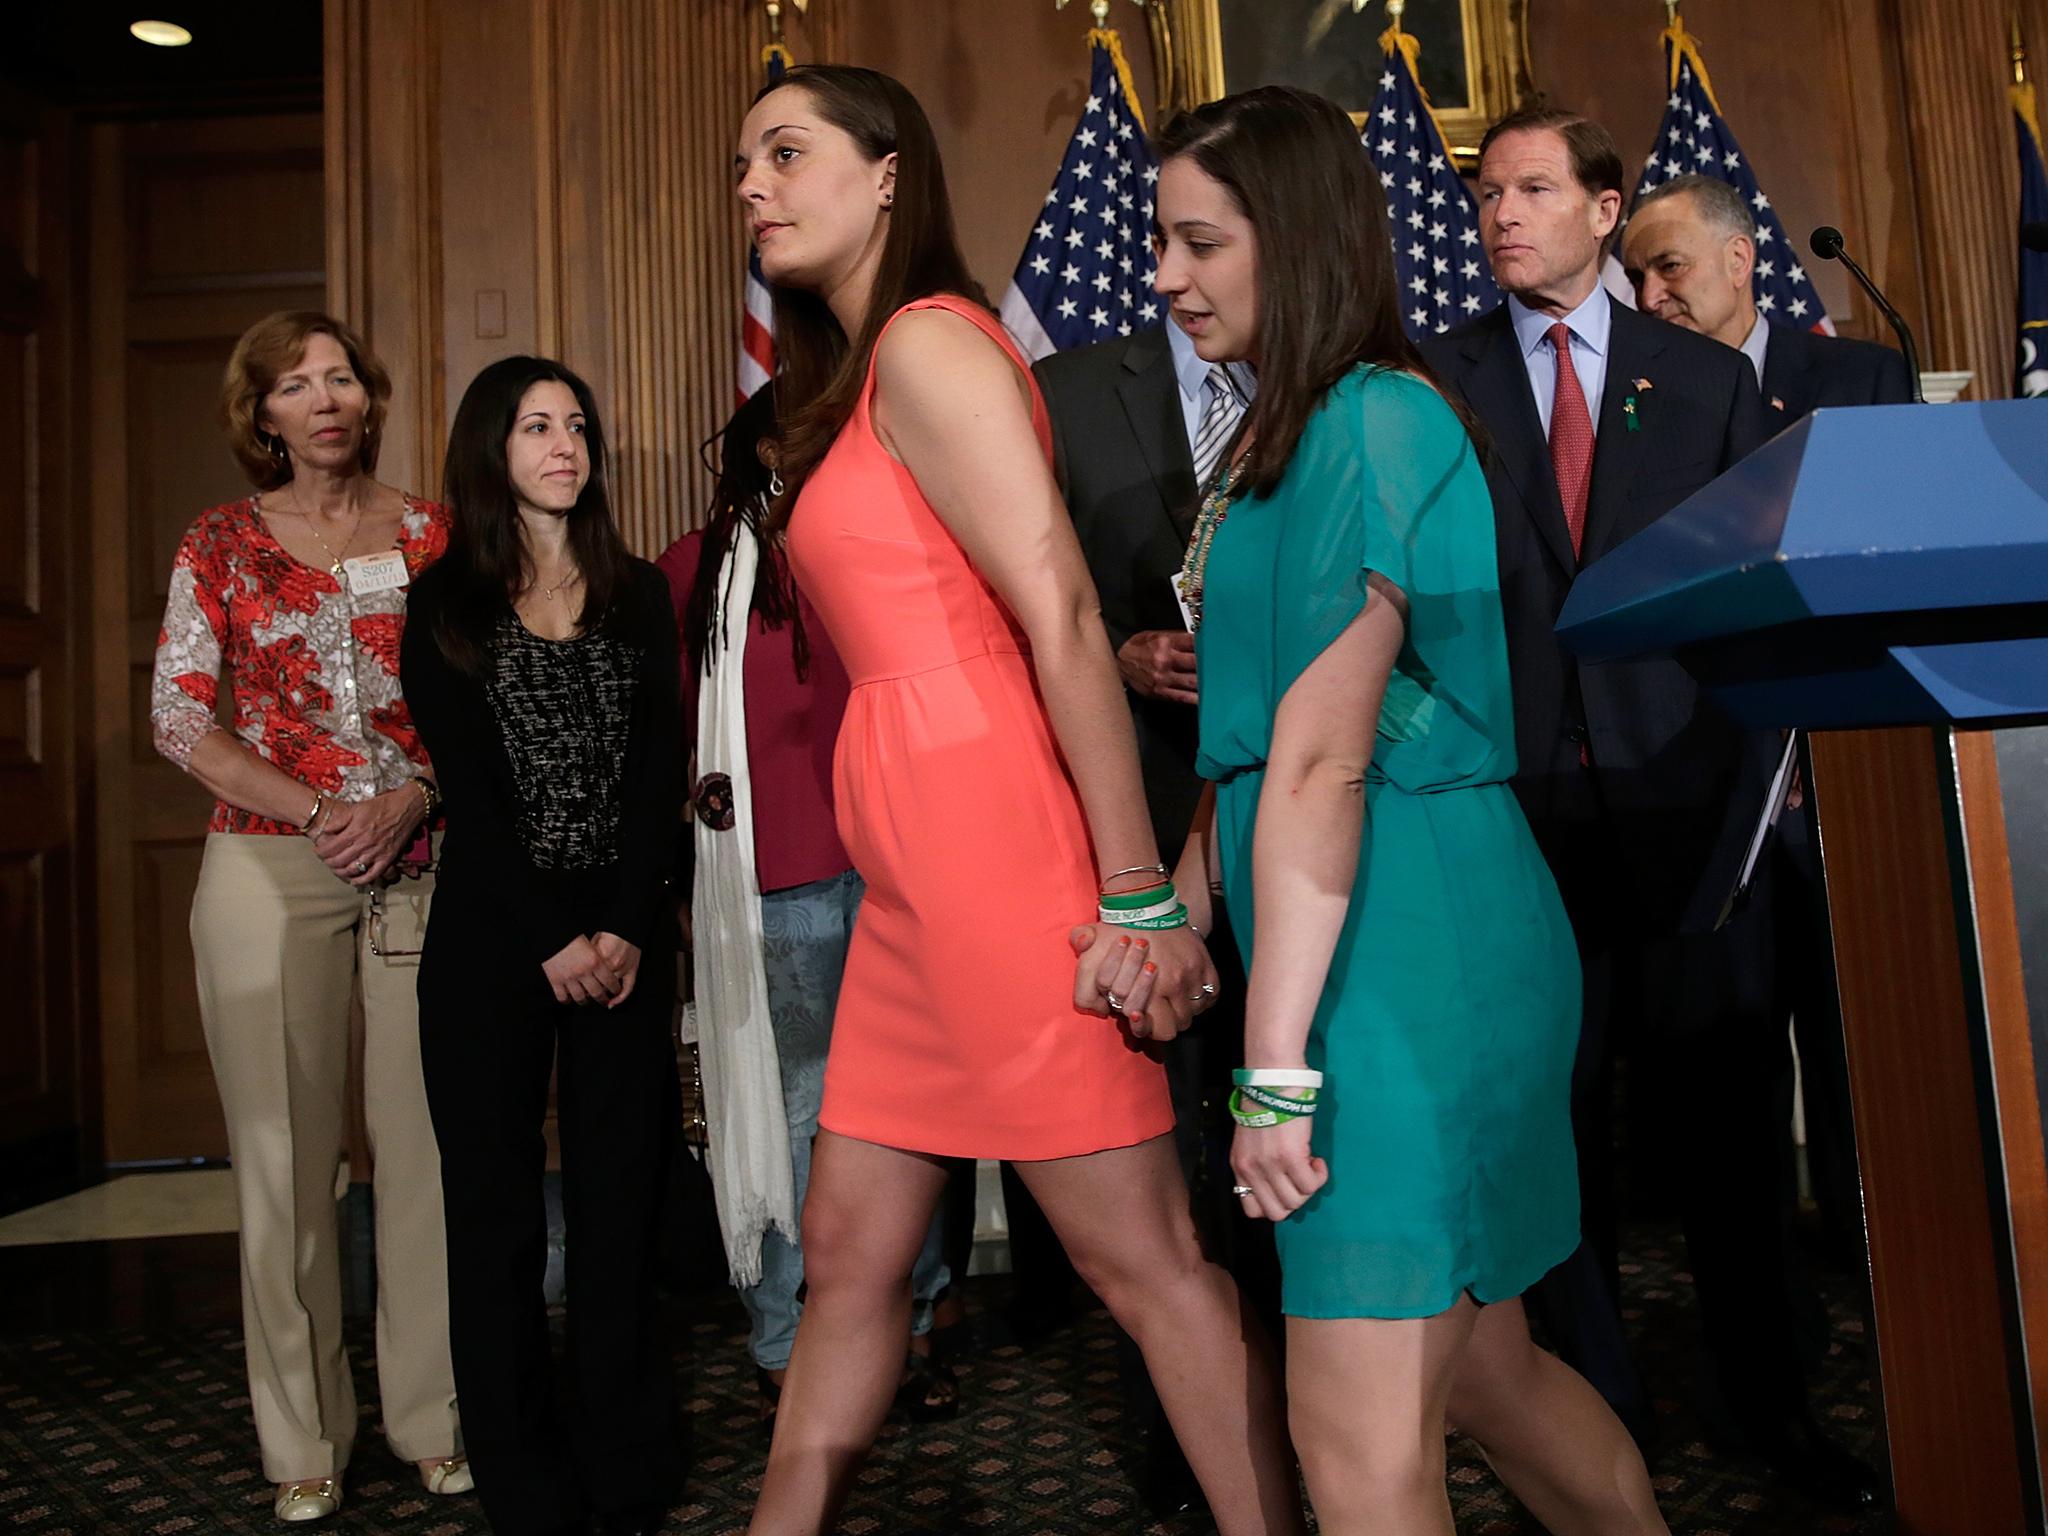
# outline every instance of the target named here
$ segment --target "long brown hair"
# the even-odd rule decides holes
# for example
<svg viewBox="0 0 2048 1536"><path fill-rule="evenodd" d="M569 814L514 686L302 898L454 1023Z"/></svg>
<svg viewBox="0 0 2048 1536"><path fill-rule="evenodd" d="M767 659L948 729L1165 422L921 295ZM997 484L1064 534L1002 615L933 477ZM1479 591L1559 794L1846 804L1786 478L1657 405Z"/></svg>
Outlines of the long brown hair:
<svg viewBox="0 0 2048 1536"><path fill-rule="evenodd" d="M1167 125L1157 145L1162 164L1184 155L1228 191L1257 233L1259 373L1256 397L1243 430L1256 434L1238 482L1255 495L1278 486L1304 427L1330 388L1359 363L1404 370L1435 381L1402 326L1383 190L1347 114L1321 96L1289 87L1267 86L1235 94L1179 114Z"/></svg>
<svg viewBox="0 0 2048 1536"><path fill-rule="evenodd" d="M840 65L803 65L757 94L756 102L774 90L792 87L803 89L822 118L849 135L869 162L897 156L893 204L885 216L889 225L869 307L856 336L849 340L824 300L816 294L785 287L775 288L776 345L780 369L775 392L781 439L778 466L785 489L769 522L771 534L786 522L798 491L853 413L881 329L902 305L936 294L959 294L986 306L987 300L960 253L939 150L927 117L915 98L898 80L874 70Z"/></svg>
<svg viewBox="0 0 2048 1536"><path fill-rule="evenodd" d="M435 568L451 589L434 635L445 657L462 672L481 674L496 625L533 574L510 476L506 446L528 388L540 382L557 381L570 390L583 417L590 476L566 518L569 548L583 580L579 627L590 632L609 622L630 580L630 557L614 520L609 499L610 459L596 400L588 385L562 362L518 354L487 365L469 385L455 412L444 462L443 482L452 517L449 545Z"/></svg>

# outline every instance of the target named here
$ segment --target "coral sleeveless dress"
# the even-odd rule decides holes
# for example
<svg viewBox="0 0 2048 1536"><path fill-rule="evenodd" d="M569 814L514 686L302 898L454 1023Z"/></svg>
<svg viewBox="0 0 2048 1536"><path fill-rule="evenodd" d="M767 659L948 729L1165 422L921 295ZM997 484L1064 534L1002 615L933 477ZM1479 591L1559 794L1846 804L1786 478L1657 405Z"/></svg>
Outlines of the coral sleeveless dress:
<svg viewBox="0 0 2048 1536"><path fill-rule="evenodd" d="M1071 927L1094 919L1098 878L1086 824L1036 687L1024 632L872 429L873 364L852 416L801 492L787 532L793 575L823 620L853 682L833 767L838 831L867 887L848 957L830 1048L819 1124L840 1135L934 1155L1046 1160L1135 1144L1173 1128L1164 1072L1118 1024L1074 1009ZM1030 377L1026 363L989 312L962 298L939 295L901 309L944 309L976 324ZM1050 459L1049 420L1033 383L1033 422Z"/></svg>

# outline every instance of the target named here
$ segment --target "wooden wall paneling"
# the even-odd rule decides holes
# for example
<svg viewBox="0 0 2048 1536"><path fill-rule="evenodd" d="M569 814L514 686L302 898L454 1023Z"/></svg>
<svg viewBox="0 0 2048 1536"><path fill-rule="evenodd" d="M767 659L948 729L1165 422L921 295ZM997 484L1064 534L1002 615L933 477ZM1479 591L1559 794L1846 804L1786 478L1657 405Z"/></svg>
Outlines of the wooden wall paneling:
<svg viewBox="0 0 2048 1536"><path fill-rule="evenodd" d="M116 1161L220 1154L226 1140L200 1025L187 924L211 799L197 784L154 754L147 717L148 687L172 558L184 529L201 509L246 493L214 415L221 373L235 340L251 321L275 309L320 307L325 295L325 151L315 113L98 124L90 130L89 286L92 477L94 699L98 849L99 1000L106 1155Z"/></svg>
<svg viewBox="0 0 2048 1536"><path fill-rule="evenodd" d="M1927 368L1974 370L1973 399L2004 398L2012 394L2016 292L2017 156L2014 123L2008 95L2012 0L1895 0L1914 173L1915 210L1920 223L1928 321L1921 339Z"/></svg>
<svg viewBox="0 0 2048 1536"><path fill-rule="evenodd" d="M83 1047L76 961L82 939L77 902L82 834L76 796L72 631L76 618L70 576L80 544L69 513L70 186L69 119L8 94L0 95L0 749L0 973L12 978L8 1010L0 1027L0 1198L65 1180L78 1166L85 1128L98 1119L82 1105L81 1081L93 1054Z"/></svg>
<svg viewBox="0 0 2048 1536"><path fill-rule="evenodd" d="M1811 747L1865 1202L1877 1358L1899 1530L1918 1536L1968 1536L2025 1529L1993 1213L1986 1197L1984 1128L1979 1117L1945 830L1944 794L1932 732L1913 730L1815 733Z"/></svg>
<svg viewBox="0 0 2048 1536"><path fill-rule="evenodd" d="M439 221L439 9L427 0L325 0L324 117L328 250L327 306L357 328L393 375L394 393L377 470L381 478L424 495L437 495L445 435Z"/></svg>

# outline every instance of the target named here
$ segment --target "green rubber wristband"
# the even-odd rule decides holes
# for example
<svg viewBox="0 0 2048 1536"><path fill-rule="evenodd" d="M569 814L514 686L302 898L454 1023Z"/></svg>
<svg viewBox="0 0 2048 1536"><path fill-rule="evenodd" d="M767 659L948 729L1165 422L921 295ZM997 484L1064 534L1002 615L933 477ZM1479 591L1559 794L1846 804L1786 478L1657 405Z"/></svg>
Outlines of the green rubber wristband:
<svg viewBox="0 0 2048 1536"><path fill-rule="evenodd" d="M1301 1098L1286 1097L1252 1085L1243 1085L1234 1090L1244 1099L1267 1108L1298 1118L1312 1117L1319 1106L1315 1089L1304 1090Z"/></svg>
<svg viewBox="0 0 2048 1536"><path fill-rule="evenodd" d="M1314 1111L1299 1112L1287 1110L1266 1109L1257 1111L1247 1110L1244 1106L1245 1095L1251 1090L1234 1089L1227 1106L1233 1119L1238 1125L1248 1128L1269 1128L1297 1119L1308 1118Z"/></svg>

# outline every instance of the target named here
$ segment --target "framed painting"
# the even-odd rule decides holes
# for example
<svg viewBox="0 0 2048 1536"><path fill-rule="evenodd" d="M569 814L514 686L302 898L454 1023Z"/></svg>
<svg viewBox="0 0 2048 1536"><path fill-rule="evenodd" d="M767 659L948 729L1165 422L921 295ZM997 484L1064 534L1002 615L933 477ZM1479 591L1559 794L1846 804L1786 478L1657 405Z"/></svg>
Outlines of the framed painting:
<svg viewBox="0 0 2048 1536"><path fill-rule="evenodd" d="M1291 84L1328 96L1361 120L1376 90L1384 59L1377 40L1388 24L1386 0L1165 0L1150 0L1149 13L1162 106L1169 112L1260 84ZM1525 38L1527 0L1408 0L1400 24L1420 42L1420 80L1460 161L1471 160L1487 125L1527 99L1531 93Z"/></svg>

